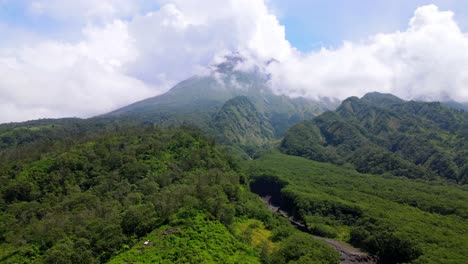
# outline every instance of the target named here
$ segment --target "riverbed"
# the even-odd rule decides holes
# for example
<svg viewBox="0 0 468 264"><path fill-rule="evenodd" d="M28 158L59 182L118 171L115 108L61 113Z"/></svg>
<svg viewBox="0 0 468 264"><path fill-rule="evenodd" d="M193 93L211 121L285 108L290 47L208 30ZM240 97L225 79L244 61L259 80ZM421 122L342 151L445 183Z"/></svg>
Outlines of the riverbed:
<svg viewBox="0 0 468 264"><path fill-rule="evenodd" d="M312 235L313 237L319 240L323 241L336 250L340 253L340 264L352 264L356 263L369 264L374 264L378 263L378 258L367 253L344 242L322 237ZM266 195L260 197L264 204L266 204L269 209L270 210L281 215L286 218L299 230L303 232L310 233L307 228L304 224L296 220L292 217L285 211L281 210L280 206L276 205L272 196Z"/></svg>

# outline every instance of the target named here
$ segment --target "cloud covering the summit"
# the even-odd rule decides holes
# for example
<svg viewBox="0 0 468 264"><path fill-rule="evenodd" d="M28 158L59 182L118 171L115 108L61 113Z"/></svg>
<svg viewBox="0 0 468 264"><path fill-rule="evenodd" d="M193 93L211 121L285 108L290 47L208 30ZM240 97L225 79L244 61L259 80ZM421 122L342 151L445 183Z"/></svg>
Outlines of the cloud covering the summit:
<svg viewBox="0 0 468 264"><path fill-rule="evenodd" d="M265 68L271 75L271 87L279 93L313 98L359 96L371 91L389 92L406 99L468 101L468 52L468 35L461 30L450 11L442 11L434 5L424 6L417 9L406 30L377 34L357 42L345 42L340 46L304 52L295 48L286 38L285 28L265 0L207 0L199 1L177 0L138 1L126 0L79 1L47 0L25 1L0 0L0 9L15 6L15 10L21 10L15 18L0 19L0 35L8 37L0 42L0 122L20 121L39 118L72 116L87 117L107 112L135 101L163 93L173 85L193 75L206 73L206 67L233 52L238 52L254 62L263 63L273 58L277 61Z"/></svg>

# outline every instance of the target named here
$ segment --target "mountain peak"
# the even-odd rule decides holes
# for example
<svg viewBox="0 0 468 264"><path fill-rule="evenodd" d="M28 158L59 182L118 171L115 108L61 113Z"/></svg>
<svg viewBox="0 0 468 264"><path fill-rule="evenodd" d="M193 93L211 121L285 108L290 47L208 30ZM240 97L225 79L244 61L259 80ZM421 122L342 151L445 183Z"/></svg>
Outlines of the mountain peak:
<svg viewBox="0 0 468 264"><path fill-rule="evenodd" d="M246 59L238 53L235 53L227 55L224 56L224 60L220 63L216 64L213 66L216 72L225 73L231 72L235 70L235 69L239 64L243 63L247 60Z"/></svg>
<svg viewBox="0 0 468 264"><path fill-rule="evenodd" d="M396 104L400 104L404 102L406 102L393 94L387 93L372 92L364 95L361 99L362 100L368 103L370 103L383 106L388 106Z"/></svg>

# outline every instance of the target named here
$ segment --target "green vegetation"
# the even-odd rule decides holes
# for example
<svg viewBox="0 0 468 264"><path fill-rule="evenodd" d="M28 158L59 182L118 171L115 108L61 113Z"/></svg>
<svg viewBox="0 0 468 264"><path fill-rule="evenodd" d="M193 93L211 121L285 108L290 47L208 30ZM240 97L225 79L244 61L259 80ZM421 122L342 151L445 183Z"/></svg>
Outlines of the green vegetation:
<svg viewBox="0 0 468 264"><path fill-rule="evenodd" d="M139 243L130 250L120 255L113 259L108 263L199 263L260 263L257 253L247 244L241 242L232 235L225 226L218 221L214 220L209 220L205 214L191 211L187 211L177 214L169 223L169 225L163 226L146 236L143 240L150 243L145 246L143 242Z"/></svg>
<svg viewBox="0 0 468 264"><path fill-rule="evenodd" d="M239 177L235 172L229 159L199 132L193 129L157 130L149 128L137 128L101 134L69 146L60 146L31 160L26 158L0 164L2 223L0 239L6 245L12 245L17 248L15 254L3 260L9 263L14 263L22 259L61 263L77 259L86 262L103 262L122 250L136 238L144 235L165 222L181 207L186 206L193 208L205 209L223 223L230 224L235 214L234 201L238 199ZM28 156L27 149L23 149L23 155Z"/></svg>
<svg viewBox="0 0 468 264"><path fill-rule="evenodd" d="M234 230L232 235L227 228L217 221L211 220L204 214L192 210L180 212L173 217L168 225L161 227L147 236L130 250L112 259L109 263L262 263L282 264L287 263L305 263L327 264L338 263L338 254L323 243L314 239L309 235L301 233L280 219L271 218L268 223L276 226L271 227L274 231L269 230L261 220L240 218L229 228ZM148 241L149 245L144 245L144 241Z"/></svg>
<svg viewBox="0 0 468 264"><path fill-rule="evenodd" d="M334 249L293 227L287 219L270 211L251 190L263 196L272 196L271 201L306 226L312 234L347 242L379 256L383 263L464 263L468 261L468 189L467 114L460 110L449 109L437 103L406 102L393 96L373 93L361 98L349 98L334 112L328 112L309 121L299 121L311 118L333 102L320 104L300 98L293 99L267 92L265 76L256 71L248 73L237 71L229 59L210 76L192 78L181 83L165 95L145 100L102 117L85 120L75 119L43 120L0 125L0 262L5 263L256 263L276 264L295 263L339 263L339 255ZM307 158L295 157L267 150L278 143L282 152ZM287 132L284 140L279 139L288 128L299 122ZM218 146L216 140L228 145Z"/></svg>
<svg viewBox="0 0 468 264"><path fill-rule="evenodd" d="M0 149L15 147L21 146L27 144L46 138L52 139L57 138L58 135L62 136L66 134L71 134L73 129L72 126L80 121L79 119L60 119L56 120L40 120L21 123L1 124L0 127ZM79 130L79 128L75 127L75 131Z"/></svg>
<svg viewBox="0 0 468 264"><path fill-rule="evenodd" d="M389 176L385 177L363 174L333 165L272 152L254 161L245 163L253 177L252 181L270 182L274 186L280 186L280 196L275 199L281 203L282 208L299 219L303 220L309 229L316 234L344 240L380 256L382 260L391 263L409 262L420 263L463 263L467 261L468 235L468 192L457 187L448 187Z"/></svg>
<svg viewBox="0 0 468 264"><path fill-rule="evenodd" d="M241 240L246 242L262 250L270 252L274 250L278 247L278 243L272 242L272 231L266 228L264 223L262 221L255 219L237 219L231 227L237 237L241 238Z"/></svg>
<svg viewBox="0 0 468 264"><path fill-rule="evenodd" d="M219 137L222 141L231 144L237 144L243 146L247 145L254 146L260 146L273 138L274 134L274 130L269 123L266 117L257 110L253 103L245 96L239 96L226 102L222 108L213 119L214 126L216 130L220 134Z"/></svg>
<svg viewBox="0 0 468 264"><path fill-rule="evenodd" d="M300 156L323 162L329 162L340 165L351 163L359 172L377 174L389 173L395 175L415 179L422 178L435 180L438 176L460 184L468 183L468 114L460 110L449 109L439 103L407 102L390 95L371 93L360 99L353 97L346 99L335 112L327 112L315 118L311 121L305 121L295 126L288 131L281 145L281 150L287 154Z"/></svg>
<svg viewBox="0 0 468 264"><path fill-rule="evenodd" d="M337 256L334 250L308 236L302 239L307 243L292 256L285 256L285 247L292 247L291 236L297 234L294 228L267 210L257 196L248 191L247 179L234 159L215 144L213 139L205 137L198 129L191 127L160 129L142 125L135 127L105 125L103 130L82 135L60 136L56 139L42 138L15 148L6 148L0 151L0 263L103 263L109 260L135 262L154 260L160 262L199 263L202 258L208 263L226 262L231 263L285 263L305 257L322 261L316 263L336 263ZM263 238L267 244L276 243L274 248L268 249L235 234L235 223L254 220L267 230ZM152 245L142 255L140 248L143 240L152 240Z"/></svg>

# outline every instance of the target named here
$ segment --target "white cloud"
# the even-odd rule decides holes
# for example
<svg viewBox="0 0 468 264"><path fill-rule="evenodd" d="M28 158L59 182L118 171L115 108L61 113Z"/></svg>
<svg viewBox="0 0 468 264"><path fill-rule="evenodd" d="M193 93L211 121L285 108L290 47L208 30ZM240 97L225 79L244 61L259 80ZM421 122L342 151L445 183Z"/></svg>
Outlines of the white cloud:
<svg viewBox="0 0 468 264"><path fill-rule="evenodd" d="M27 7L32 14L37 15L42 15L61 20L82 20L86 21L93 20L111 20L118 17L135 15L133 14L139 13L141 1L137 0L57 0L35 0L29 1Z"/></svg>
<svg viewBox="0 0 468 264"><path fill-rule="evenodd" d="M269 11L263 0L195 1L159 1L160 9L143 14L139 13L138 1L115 0L93 1L72 1L39 0L30 2L29 9L34 15L46 16L56 19L80 20L86 26L78 35L84 39L77 41L60 41L56 39L39 39L31 44L20 43L0 48L0 74L5 77L0 80L0 100L4 102L5 111L0 115L0 122L45 117L75 116L86 117L106 112L137 100L156 95L168 89L175 83L198 73L202 73L213 60L233 51L238 51L249 57L256 58L287 57L292 50L285 36L284 28Z"/></svg>
<svg viewBox="0 0 468 264"><path fill-rule="evenodd" d="M273 64L270 68L273 78L272 83L276 90L281 93L311 97L329 96L343 99L349 96L360 96L367 92L375 91L388 92L407 99L440 100L450 99L460 101L468 101L468 39L468 35L462 32L454 20L452 12L443 12L433 5L419 7L412 18L406 31L387 34L379 34L359 43L345 43L337 49L325 49L304 54L298 54L289 57L278 64Z"/></svg>
<svg viewBox="0 0 468 264"><path fill-rule="evenodd" d="M131 73L146 81L159 85L165 82L172 84L201 71L215 59L223 54L235 51L240 52L246 56L264 59L275 57L285 58L293 51L285 37L284 27L280 25L276 18L270 14L263 0L238 0L220 1L216 0L194 1L186 1L174 0L172 1L160 1L161 7L159 11L137 17L129 24L130 32L136 40L137 49L141 52L139 57L129 68Z"/></svg>
<svg viewBox="0 0 468 264"><path fill-rule="evenodd" d="M264 0L206 0L202 1L174 0L155 0L160 7L150 12L143 12L142 1L119 0L87 1L36 0L29 2L28 9L38 15L61 20L79 20L83 28L76 35L79 40L70 41L51 39L34 34L34 41L23 41L29 37L12 38L0 46L0 122L17 121L41 117L57 117L72 116L87 117L103 113L143 98L156 95L168 89L177 82L206 71L206 67L228 53L238 52L252 60L260 63L275 57L280 63L272 63L267 69L272 75L272 84L275 91L289 95L316 98L325 96L343 98L372 91L390 92L407 99L437 99L450 98L468 102L468 71L468 36L459 29L451 12L441 12L434 6L425 6L417 10L406 31L373 36L359 43L348 42L337 48L301 53L291 46L285 36L285 29L269 9ZM9 29L8 36L15 35Z"/></svg>
<svg viewBox="0 0 468 264"><path fill-rule="evenodd" d="M26 46L2 50L0 57L0 99L3 103L0 118L1 122L24 120L41 117L90 116L102 113L124 105L130 102L151 96L155 91L141 81L123 73L122 65L134 59L137 53L132 47L132 39L127 33L126 24L120 21L115 21L104 28L85 28L84 33L86 39L74 44L51 41L43 41L32 46Z"/></svg>

